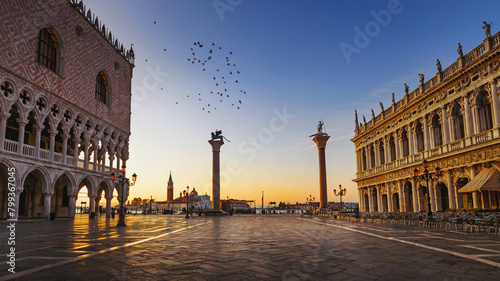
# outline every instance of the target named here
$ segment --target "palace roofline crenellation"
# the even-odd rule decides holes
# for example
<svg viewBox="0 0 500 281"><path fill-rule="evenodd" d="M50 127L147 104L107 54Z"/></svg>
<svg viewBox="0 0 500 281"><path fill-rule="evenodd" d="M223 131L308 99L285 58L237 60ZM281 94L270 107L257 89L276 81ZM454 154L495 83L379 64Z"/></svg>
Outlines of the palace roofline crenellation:
<svg viewBox="0 0 500 281"><path fill-rule="evenodd" d="M94 13L92 13L90 7L87 11L87 7L83 4L82 0L79 1L75 0L65 0L91 25L108 43L108 44L114 48L116 52L120 54L131 66L135 66L135 56L132 46L129 50L125 49L123 45L102 22L98 18Z"/></svg>

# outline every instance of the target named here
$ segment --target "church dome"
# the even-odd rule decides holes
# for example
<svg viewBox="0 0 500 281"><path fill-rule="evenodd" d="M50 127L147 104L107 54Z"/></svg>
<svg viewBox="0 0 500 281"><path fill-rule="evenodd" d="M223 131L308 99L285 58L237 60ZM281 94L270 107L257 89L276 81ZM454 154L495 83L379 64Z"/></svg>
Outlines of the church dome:
<svg viewBox="0 0 500 281"><path fill-rule="evenodd" d="M191 196L198 196L198 193L195 189L194 187L190 195Z"/></svg>

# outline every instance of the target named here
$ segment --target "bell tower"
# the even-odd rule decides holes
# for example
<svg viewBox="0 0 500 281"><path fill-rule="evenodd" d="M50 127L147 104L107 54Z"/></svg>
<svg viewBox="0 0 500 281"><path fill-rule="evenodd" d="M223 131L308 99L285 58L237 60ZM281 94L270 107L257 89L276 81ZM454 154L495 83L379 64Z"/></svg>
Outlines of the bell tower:
<svg viewBox="0 0 500 281"><path fill-rule="evenodd" d="M167 201L169 201L173 200L173 188L174 190L173 183L171 173L170 171L169 181L168 179L167 188Z"/></svg>

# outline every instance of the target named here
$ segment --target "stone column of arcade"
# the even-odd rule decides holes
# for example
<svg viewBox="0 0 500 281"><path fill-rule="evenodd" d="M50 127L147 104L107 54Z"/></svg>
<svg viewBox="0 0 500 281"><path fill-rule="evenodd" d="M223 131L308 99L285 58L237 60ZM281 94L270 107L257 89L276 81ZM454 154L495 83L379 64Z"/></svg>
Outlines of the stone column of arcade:
<svg viewBox="0 0 500 281"><path fill-rule="evenodd" d="M213 139L208 141L211 145L212 146L213 158L213 179L212 194L213 198L212 205L212 209L216 210L220 210L220 147L225 143L222 139L218 140Z"/></svg>
<svg viewBox="0 0 500 281"><path fill-rule="evenodd" d="M106 196L106 218L108 218L108 220L111 216L111 210L112 204L111 204L113 197L112 192L110 197Z"/></svg>
<svg viewBox="0 0 500 281"><path fill-rule="evenodd" d="M326 161L325 150L327 142L330 136L322 132L323 126L323 122L320 121L320 123L318 126L318 133L311 136L314 136L313 140L316 144L318 148L319 158L319 164L320 186L320 208L322 209L327 207L327 186L326 165Z"/></svg>
<svg viewBox="0 0 500 281"><path fill-rule="evenodd" d="M76 210L76 206L77 194L70 194L69 197L69 209L68 213L70 218L74 218L75 216ZM77 188L78 187L74 188L77 189Z"/></svg>
<svg viewBox="0 0 500 281"><path fill-rule="evenodd" d="M43 212L43 218L48 220L49 218L50 220L51 202L51 198L53 194L54 193L42 193L44 199Z"/></svg>

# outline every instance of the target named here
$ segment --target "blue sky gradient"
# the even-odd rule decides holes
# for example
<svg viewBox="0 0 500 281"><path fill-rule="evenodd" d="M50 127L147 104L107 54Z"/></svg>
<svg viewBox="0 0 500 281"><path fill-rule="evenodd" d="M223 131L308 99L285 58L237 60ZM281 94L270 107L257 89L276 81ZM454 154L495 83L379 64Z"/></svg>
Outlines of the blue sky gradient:
<svg viewBox="0 0 500 281"><path fill-rule="evenodd" d="M378 115L380 111L379 102L389 107L393 91L397 101L403 97L405 82L413 91L419 83L418 73L424 73L427 81L436 74L435 60L439 58L444 69L457 60L457 45L460 41L466 54L485 39L482 21L492 22L492 33L499 31L500 21L496 21L500 5L498 1L364 1L295 1L232 0L107 1L85 0L86 4L127 47L133 42L136 55L132 92L133 110L128 171L139 174L137 185L132 188L131 197L166 199L166 183L171 170L177 195L186 186L195 187L201 193L211 193L211 148L207 142L212 131L220 128L229 140L221 149L221 165L223 172L221 196L260 201L262 190L266 193L266 201L304 202L309 193L319 199L318 154L309 135L314 133L321 118L332 139L327 147L327 162L329 201L335 200L332 190L340 184L347 189L347 201L357 201L356 185L352 182L356 171L354 146L351 140L354 130L354 109L358 110L359 118L371 119L371 108ZM209 46L213 41L225 51L232 51L231 60L241 72L238 85L231 84L231 98L224 98L222 103L208 93L214 89L213 70L204 71L187 61L195 40ZM339 46L343 43L355 46L356 27L362 30L378 21L371 14L380 12L391 15L378 29L373 29L368 43L347 59ZM204 102L219 106L209 114L201 109ZM275 113L285 111L294 117L281 121ZM160 69L160 79L152 79L150 71ZM223 69L224 58L214 55L214 63L220 62ZM215 7L221 5L231 9L218 13ZM243 101L239 110L230 105L239 100ZM247 90L246 96L236 92L239 88ZM193 97L202 92L202 102ZM391 13L388 5L401 12ZM257 139L259 145L251 145L253 139Z"/></svg>

